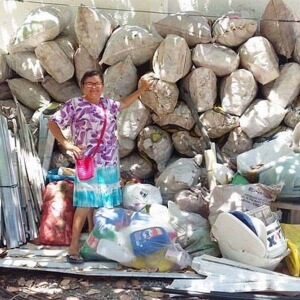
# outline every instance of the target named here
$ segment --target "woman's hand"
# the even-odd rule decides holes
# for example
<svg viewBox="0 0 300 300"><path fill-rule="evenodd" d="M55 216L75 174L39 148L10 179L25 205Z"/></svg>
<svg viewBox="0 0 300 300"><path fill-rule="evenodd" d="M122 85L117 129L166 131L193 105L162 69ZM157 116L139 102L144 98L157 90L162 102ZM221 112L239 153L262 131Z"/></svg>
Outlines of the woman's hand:
<svg viewBox="0 0 300 300"><path fill-rule="evenodd" d="M140 80L140 83L139 90L142 90L143 92L150 88L153 85L154 81L152 79L150 82L149 78L147 81L146 79L142 77Z"/></svg>
<svg viewBox="0 0 300 300"><path fill-rule="evenodd" d="M80 146L76 146L71 143L67 142L67 143L64 144L66 145L63 145L65 149L71 151L73 154L75 158L79 158L82 157L83 151L87 148L84 145Z"/></svg>

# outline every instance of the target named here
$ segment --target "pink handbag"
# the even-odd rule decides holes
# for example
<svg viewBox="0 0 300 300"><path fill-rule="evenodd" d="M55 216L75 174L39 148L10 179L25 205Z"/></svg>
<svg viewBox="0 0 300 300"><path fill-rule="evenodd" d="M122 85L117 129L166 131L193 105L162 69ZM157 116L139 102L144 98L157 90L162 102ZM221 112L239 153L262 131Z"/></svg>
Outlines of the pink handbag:
<svg viewBox="0 0 300 300"><path fill-rule="evenodd" d="M102 129L97 145L94 150L93 154L89 156L80 158L76 158L75 162L75 166L76 174L80 181L81 180L86 180L90 179L94 177L95 169L94 157L98 151L101 142L103 138L106 127L107 120L106 117L106 113ZM100 103L104 111L104 108L102 102Z"/></svg>

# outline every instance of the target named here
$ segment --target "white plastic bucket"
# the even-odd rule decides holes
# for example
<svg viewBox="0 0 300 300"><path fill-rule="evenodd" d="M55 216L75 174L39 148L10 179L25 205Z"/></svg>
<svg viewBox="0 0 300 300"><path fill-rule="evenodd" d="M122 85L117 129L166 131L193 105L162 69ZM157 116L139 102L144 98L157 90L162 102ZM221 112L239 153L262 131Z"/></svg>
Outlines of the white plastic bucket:
<svg viewBox="0 0 300 300"><path fill-rule="evenodd" d="M266 226L267 232L267 257L270 258L274 258L282 255L287 249L287 243L284 237L280 224L277 219L274 222L269 225Z"/></svg>

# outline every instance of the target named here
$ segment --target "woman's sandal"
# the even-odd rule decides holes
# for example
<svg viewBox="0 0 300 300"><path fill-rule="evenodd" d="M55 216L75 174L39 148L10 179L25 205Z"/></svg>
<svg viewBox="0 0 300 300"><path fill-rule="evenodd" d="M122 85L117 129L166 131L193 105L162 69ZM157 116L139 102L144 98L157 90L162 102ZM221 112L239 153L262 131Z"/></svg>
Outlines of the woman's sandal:
<svg viewBox="0 0 300 300"><path fill-rule="evenodd" d="M67 261L70 263L75 264L79 264L84 263L84 261L82 257L78 254L68 254L66 257Z"/></svg>

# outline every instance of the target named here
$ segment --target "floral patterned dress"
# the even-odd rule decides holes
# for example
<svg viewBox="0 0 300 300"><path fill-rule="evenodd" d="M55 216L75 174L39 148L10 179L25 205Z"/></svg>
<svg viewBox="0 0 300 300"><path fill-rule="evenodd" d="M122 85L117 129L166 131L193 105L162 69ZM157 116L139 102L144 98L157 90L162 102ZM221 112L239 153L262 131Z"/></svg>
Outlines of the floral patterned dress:
<svg viewBox="0 0 300 300"><path fill-rule="evenodd" d="M95 156L95 176L91 179L84 181L80 181L76 175L75 182L73 204L78 207L113 207L121 204L122 199L118 161L118 151L116 135L117 117L120 107L120 103L111 99L105 98L99 99L99 104L93 104L81 97L75 97L66 102L50 119L58 124L61 129L70 126L71 133L74 145L79 146L84 146L85 150L83 156L88 156L92 154L98 142L103 125L105 117L107 122L105 132L98 151ZM103 105L99 105L101 100Z"/></svg>

